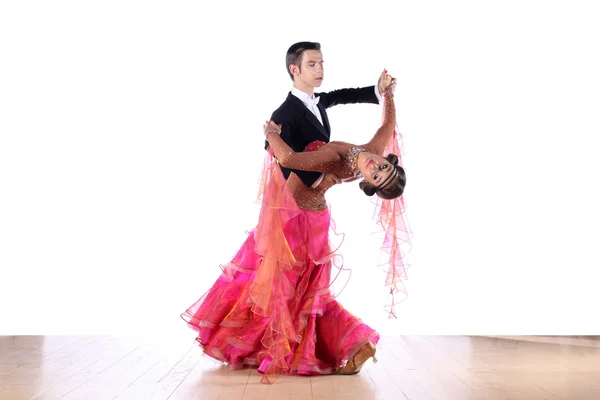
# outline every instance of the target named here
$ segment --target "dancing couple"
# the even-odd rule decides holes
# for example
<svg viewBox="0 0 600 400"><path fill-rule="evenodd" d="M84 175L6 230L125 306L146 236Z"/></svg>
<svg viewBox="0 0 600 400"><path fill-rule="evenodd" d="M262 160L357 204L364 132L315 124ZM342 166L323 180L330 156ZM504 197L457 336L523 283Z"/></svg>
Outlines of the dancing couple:
<svg viewBox="0 0 600 400"><path fill-rule="evenodd" d="M254 366L263 374L262 383L272 383L279 374L315 375L324 374L356 374L370 357L374 357L380 334L345 309L332 295L330 287L335 250L329 240L331 217L325 198L326 191L337 183L360 180L359 187L367 196L377 196L378 221L384 231L383 249L389 256L385 266L391 301L386 308L394 316L394 295L404 291L400 281L406 277L400 245L408 241L409 230L404 220L403 194L406 178L400 159L394 100L395 80L384 70L375 86L355 89L343 89L325 93L313 93L321 84L324 76L323 59L319 43L302 42L290 46L286 56L286 66L294 85L287 98L264 125L266 156L261 185L261 210L258 222L232 260L224 267L221 275L207 293L180 315L198 334L196 340L206 354L235 368ZM352 103L384 104L383 123L366 144L358 145L330 140L331 131L326 109L335 105Z"/></svg>

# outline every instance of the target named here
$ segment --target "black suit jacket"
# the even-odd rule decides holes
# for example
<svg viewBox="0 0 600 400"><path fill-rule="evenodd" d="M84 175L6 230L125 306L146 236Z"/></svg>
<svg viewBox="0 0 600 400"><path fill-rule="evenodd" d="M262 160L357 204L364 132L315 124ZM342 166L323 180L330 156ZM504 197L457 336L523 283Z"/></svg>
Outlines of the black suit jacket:
<svg viewBox="0 0 600 400"><path fill-rule="evenodd" d="M364 103L379 104L374 86L354 89L341 89L326 93L315 93L320 99L317 105L322 117L323 125L299 99L290 92L285 100L278 109L273 112L271 119L278 124L282 124L281 137L295 152L302 152L308 144L316 140L320 140L327 143L330 141L331 131L326 109L339 104ZM318 172L291 170L281 167L284 177L288 178L291 172L296 173L305 185L310 188L322 173ZM268 146L268 142L265 142L265 150Z"/></svg>

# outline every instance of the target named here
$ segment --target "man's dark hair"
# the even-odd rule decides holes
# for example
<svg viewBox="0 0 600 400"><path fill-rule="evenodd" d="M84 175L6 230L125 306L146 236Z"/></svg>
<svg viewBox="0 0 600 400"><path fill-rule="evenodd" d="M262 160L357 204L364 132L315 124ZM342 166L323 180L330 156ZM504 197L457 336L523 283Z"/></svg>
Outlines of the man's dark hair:
<svg viewBox="0 0 600 400"><path fill-rule="evenodd" d="M290 65L296 65L301 71L301 67L302 59L303 55L306 50L320 50L321 48L320 43L312 42L299 42L292 45L288 50L286 54L286 69L292 80L294 79L293 75L290 71Z"/></svg>

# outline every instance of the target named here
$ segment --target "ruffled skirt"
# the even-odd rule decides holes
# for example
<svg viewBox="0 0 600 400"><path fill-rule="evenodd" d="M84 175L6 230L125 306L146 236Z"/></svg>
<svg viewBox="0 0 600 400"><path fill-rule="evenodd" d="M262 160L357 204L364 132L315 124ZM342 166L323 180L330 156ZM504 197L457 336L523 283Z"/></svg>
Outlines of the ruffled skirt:
<svg viewBox="0 0 600 400"><path fill-rule="evenodd" d="M350 360L358 350L368 342L378 343L379 334L344 308L332 295L330 288L334 254L328 237L331 219L329 210L312 211L296 208L285 218L280 218L280 229L262 226L262 232L268 232L260 236L261 224L251 232L231 262L224 267L221 275L207 293L180 315L198 335L196 339L206 355L228 364L233 368L255 366L264 374L262 382L271 382L278 373L306 375L330 374ZM289 260L269 256L269 250L262 250L257 241L268 240L270 250L280 242L284 243L285 249L274 249L275 253L289 252ZM280 230L283 234L282 240L266 236ZM268 259L272 266L265 266ZM261 219L270 217L261 214Z"/></svg>

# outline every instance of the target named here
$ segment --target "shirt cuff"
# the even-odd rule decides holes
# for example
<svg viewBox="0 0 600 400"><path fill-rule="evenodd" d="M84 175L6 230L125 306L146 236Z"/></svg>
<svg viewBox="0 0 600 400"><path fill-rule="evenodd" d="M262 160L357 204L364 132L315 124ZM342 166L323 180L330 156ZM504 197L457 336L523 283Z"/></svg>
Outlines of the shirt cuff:
<svg viewBox="0 0 600 400"><path fill-rule="evenodd" d="M375 93L379 102L379 104L382 104L383 102L383 98L379 92L378 87L378 83L376 83L375 88Z"/></svg>
<svg viewBox="0 0 600 400"><path fill-rule="evenodd" d="M315 188L320 184L324 177L325 173L322 173L320 177L315 181L311 187L312 188L314 189Z"/></svg>

